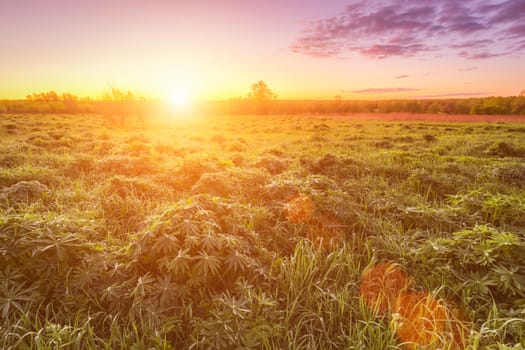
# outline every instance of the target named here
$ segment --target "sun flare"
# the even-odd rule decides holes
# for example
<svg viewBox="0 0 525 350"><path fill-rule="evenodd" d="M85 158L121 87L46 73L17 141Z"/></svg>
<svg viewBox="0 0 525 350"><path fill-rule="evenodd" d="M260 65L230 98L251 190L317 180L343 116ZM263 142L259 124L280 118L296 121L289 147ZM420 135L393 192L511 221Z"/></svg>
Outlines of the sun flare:
<svg viewBox="0 0 525 350"><path fill-rule="evenodd" d="M189 94L188 91L181 89L177 89L172 91L169 97L169 102L172 108L176 109L177 110L184 109L188 108L191 102L191 99Z"/></svg>

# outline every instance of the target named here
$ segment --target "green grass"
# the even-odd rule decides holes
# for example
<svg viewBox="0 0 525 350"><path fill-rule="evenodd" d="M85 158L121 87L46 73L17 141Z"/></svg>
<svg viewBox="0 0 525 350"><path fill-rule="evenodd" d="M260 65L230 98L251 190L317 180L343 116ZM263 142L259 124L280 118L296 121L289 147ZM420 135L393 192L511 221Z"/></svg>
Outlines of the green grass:
<svg viewBox="0 0 525 350"><path fill-rule="evenodd" d="M1 115L0 126L0 347L7 349L105 348L110 349L398 349L407 348L391 325L394 315L376 316L359 297L362 271L380 262L394 261L409 274L413 291L426 291L459 311L468 332L464 346L470 349L522 349L525 345L525 139L521 124L491 123L454 123L407 121L349 120L289 116L197 117L116 128L99 116ZM292 207L299 196L307 198L313 210Z"/></svg>

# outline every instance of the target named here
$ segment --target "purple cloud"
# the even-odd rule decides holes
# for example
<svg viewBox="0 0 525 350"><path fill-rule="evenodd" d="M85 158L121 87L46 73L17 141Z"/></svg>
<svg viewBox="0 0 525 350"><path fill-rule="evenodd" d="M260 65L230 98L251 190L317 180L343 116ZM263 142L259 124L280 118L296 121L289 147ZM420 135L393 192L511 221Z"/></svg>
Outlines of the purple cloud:
<svg viewBox="0 0 525 350"><path fill-rule="evenodd" d="M514 37L519 38L523 38L525 35L525 24L517 24L508 28L506 31L507 34L514 38Z"/></svg>
<svg viewBox="0 0 525 350"><path fill-rule="evenodd" d="M494 9L495 15L489 19L491 23L509 22L518 23L523 20L525 20L525 1L519 0L508 0L502 3L501 3L499 7Z"/></svg>
<svg viewBox="0 0 525 350"><path fill-rule="evenodd" d="M458 53L458 56L469 59L473 60L486 59L496 57L503 56L507 53L501 53L481 52L474 52L462 51Z"/></svg>
<svg viewBox="0 0 525 350"><path fill-rule="evenodd" d="M516 44L516 51L521 51L525 50L525 40L522 40L522 41Z"/></svg>
<svg viewBox="0 0 525 350"><path fill-rule="evenodd" d="M444 50L450 50L460 57L468 59L483 59L525 52L521 41L525 34L525 0L466 0L460 1L450 0L351 0L350 4L338 15L310 23L289 48L294 52L319 57L330 57L339 56L345 53L359 53L365 56L380 59L391 57L405 57L424 56L430 53L441 55Z"/></svg>
<svg viewBox="0 0 525 350"><path fill-rule="evenodd" d="M486 47L494 43L493 40L485 39L481 40L473 40L467 41L457 44L451 44L450 47L456 49L464 49L481 48Z"/></svg>
<svg viewBox="0 0 525 350"><path fill-rule="evenodd" d="M403 79L408 78L411 76L409 75L404 74L402 75L397 76L394 78L399 79Z"/></svg>
<svg viewBox="0 0 525 350"><path fill-rule="evenodd" d="M413 88L405 88L399 87L397 88L371 88L359 90L344 91L347 92L361 94L378 94L391 93L406 92L419 91L423 89Z"/></svg>
<svg viewBox="0 0 525 350"><path fill-rule="evenodd" d="M374 45L370 47L361 49L360 51L363 55L372 57L380 59L386 58L392 56L400 56L411 57L422 51L427 51L428 49L422 45L419 45Z"/></svg>

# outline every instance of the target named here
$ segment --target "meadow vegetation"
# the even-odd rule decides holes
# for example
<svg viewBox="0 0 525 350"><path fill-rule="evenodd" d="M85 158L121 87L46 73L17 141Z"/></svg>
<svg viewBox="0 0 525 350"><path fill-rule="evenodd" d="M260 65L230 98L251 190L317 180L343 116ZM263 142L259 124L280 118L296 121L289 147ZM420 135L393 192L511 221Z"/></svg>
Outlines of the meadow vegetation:
<svg viewBox="0 0 525 350"><path fill-rule="evenodd" d="M62 115L0 114L0 349L106 348L113 349L521 349L525 348L525 124L501 123L397 121L289 116L183 116L169 120L144 120L118 128L101 115Z"/></svg>

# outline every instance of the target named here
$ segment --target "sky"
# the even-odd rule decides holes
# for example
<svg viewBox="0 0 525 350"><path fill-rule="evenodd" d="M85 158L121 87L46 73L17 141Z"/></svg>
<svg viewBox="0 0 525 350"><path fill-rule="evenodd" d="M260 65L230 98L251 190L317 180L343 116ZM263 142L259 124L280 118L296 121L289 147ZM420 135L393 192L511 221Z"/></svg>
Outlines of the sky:
<svg viewBox="0 0 525 350"><path fill-rule="evenodd" d="M31 93L51 90L96 97L115 86L150 98L164 98L177 91L197 100L223 100L247 95L253 83L263 79L280 99L332 99L337 95L347 99L437 98L499 96L516 95L525 88L525 0L239 0L0 0L0 98L22 98Z"/></svg>

